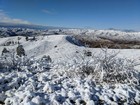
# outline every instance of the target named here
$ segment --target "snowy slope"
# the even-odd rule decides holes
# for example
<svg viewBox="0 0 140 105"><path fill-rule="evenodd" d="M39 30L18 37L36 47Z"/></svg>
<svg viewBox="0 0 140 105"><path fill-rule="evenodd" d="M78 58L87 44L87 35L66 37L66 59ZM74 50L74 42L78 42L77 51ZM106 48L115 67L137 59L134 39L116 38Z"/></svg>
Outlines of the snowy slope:
<svg viewBox="0 0 140 105"><path fill-rule="evenodd" d="M16 49L18 40L19 37L20 37L19 43L23 45L27 56L32 58L35 63L29 66L31 67L23 67L23 71L18 71L0 72L0 102L4 101L6 105L82 105L100 105L107 104L105 105L131 104L136 102L140 104L140 90L130 85L124 84L117 84L113 85L107 84L98 84L93 80L92 80L91 76L87 76L86 78L76 77L72 74L68 74L70 69L76 69L74 60L76 58L79 64L82 60L75 57L79 56L84 53L85 50L93 52L91 54L99 55L103 51L99 48L87 48L81 45L81 46L74 43L67 38L74 34L79 34L83 33L90 36L95 35L95 31L97 36L111 37L116 38L121 38L119 37L115 37L116 33L119 33L120 36L124 34L126 39L135 39L131 35L135 34L135 38L139 39L139 35L140 33L129 33L128 38L126 32L111 31L99 30L101 31L89 30L66 29L61 33L66 33L63 35L50 35L46 36L38 35L36 37L36 41L26 41L24 36L19 36L8 37L0 38L0 52L2 52L3 48L12 49ZM114 51L120 53L116 56L123 58L133 59L139 62L140 58L140 49L108 49L108 53L112 53ZM53 64L51 65L52 69L48 70L43 70L39 68L34 68L35 65L39 65L35 59L41 59L44 55L48 55L52 58ZM7 46L4 44L10 41L16 42ZM111 35L106 33L108 32L112 33ZM138 66L136 70L140 70ZM32 56L36 57L34 60ZM99 34L102 33L104 34ZM33 37L28 37L31 38Z"/></svg>
<svg viewBox="0 0 140 105"><path fill-rule="evenodd" d="M94 53L100 53L101 49L99 48L86 48L83 46L78 46L73 43L69 42L70 41L65 38L69 36L70 35L51 35L47 36L39 36L37 37L37 41L27 41L26 42L25 37L21 36L10 37L4 38L0 38L0 53L4 47L9 49L18 47L17 46L17 44L8 46L3 46L3 44L9 41L19 42L17 41L18 37L22 38L18 41L24 46L27 56L34 56L38 58L38 57L42 57L44 55L50 55L53 59L62 58L60 57L70 56L70 58L74 56L75 53L76 55L76 51L82 52L84 50L90 50ZM112 50L114 49L108 49L108 51L113 52L111 51L116 51L116 52L120 51L119 55L123 57L138 59L140 56L140 50L138 49L118 49ZM67 60L66 58L65 60Z"/></svg>

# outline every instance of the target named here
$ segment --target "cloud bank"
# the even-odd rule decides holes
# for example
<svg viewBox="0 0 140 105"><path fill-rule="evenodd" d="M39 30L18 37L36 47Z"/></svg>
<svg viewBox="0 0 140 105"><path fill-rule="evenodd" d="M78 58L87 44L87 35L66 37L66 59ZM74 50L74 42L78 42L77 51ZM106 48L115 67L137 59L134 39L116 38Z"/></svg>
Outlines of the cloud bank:
<svg viewBox="0 0 140 105"><path fill-rule="evenodd" d="M0 22L6 23L19 24L32 24L30 22L20 19L12 18L8 16L5 12L6 11L0 10Z"/></svg>

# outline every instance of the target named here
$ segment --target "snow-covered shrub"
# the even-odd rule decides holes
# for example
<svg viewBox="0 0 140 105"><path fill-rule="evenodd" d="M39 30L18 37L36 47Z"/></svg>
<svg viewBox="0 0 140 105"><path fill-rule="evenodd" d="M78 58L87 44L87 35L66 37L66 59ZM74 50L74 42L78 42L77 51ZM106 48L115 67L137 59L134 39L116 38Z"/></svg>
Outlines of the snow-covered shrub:
<svg viewBox="0 0 140 105"><path fill-rule="evenodd" d="M83 79L84 78L89 75L98 83L112 83L110 84L119 83L128 83L138 85L140 85L140 72L136 70L135 69L136 66L139 65L136 61L123 58L116 57L118 53L114 52L109 53L107 49L102 49L102 53L99 55L95 56L95 55L90 58L83 56L82 57L82 62L78 63L77 62L79 61L76 61L76 65L75 70L72 71L78 75L82 75Z"/></svg>
<svg viewBox="0 0 140 105"><path fill-rule="evenodd" d="M135 71L135 66L140 65L135 62L135 61L127 59L122 58L118 58L117 55L119 53L112 52L112 54L108 53L107 49L102 49L103 53L103 55L101 56L99 56L92 59L95 59L96 65L98 66L94 73L97 74L93 77L97 80L99 75L100 81L102 81L108 83L130 83L139 84L139 73L136 69Z"/></svg>
<svg viewBox="0 0 140 105"><path fill-rule="evenodd" d="M10 40L2 44L4 46L9 46L17 44L13 41L11 40Z"/></svg>
<svg viewBox="0 0 140 105"><path fill-rule="evenodd" d="M53 61L52 60L50 56L48 55L49 56L44 55L41 59L43 61L45 61L49 63Z"/></svg>
<svg viewBox="0 0 140 105"><path fill-rule="evenodd" d="M92 56L92 52L91 51L87 51L85 50L84 52L85 56Z"/></svg>
<svg viewBox="0 0 140 105"><path fill-rule="evenodd" d="M5 47L2 52L2 54L0 58L0 67L1 71L7 71L11 70L9 71L14 70L21 70L23 66L30 66L33 62L29 59L32 59L27 57L28 56L21 56L21 57L16 55L16 51L13 49L9 50L8 51Z"/></svg>
<svg viewBox="0 0 140 105"><path fill-rule="evenodd" d="M2 51L2 56L0 58L1 69L6 70L11 68L11 70L14 66L15 68L15 60L16 62L15 57L15 52L13 50L9 51L7 49L7 52L5 48L4 51L3 49L4 53ZM5 54L5 52L6 52L6 53Z"/></svg>
<svg viewBox="0 0 140 105"><path fill-rule="evenodd" d="M9 52L5 47L2 51L2 56L5 54L9 53Z"/></svg>
<svg viewBox="0 0 140 105"><path fill-rule="evenodd" d="M29 39L28 35L27 37L26 35L25 40L28 41Z"/></svg>
<svg viewBox="0 0 140 105"><path fill-rule="evenodd" d="M38 60L38 64L40 64L37 66L43 70L49 70L51 67L52 60L50 56L48 55L49 56L44 55L41 59Z"/></svg>
<svg viewBox="0 0 140 105"><path fill-rule="evenodd" d="M50 56L44 56L41 58L37 60L38 59L34 59L34 57L32 57L28 58L27 56L23 56L21 55L25 54L24 50L21 46L21 48L17 48L18 51L17 52L19 56L16 55L16 51L13 49L14 50L10 50L4 49L2 56L0 58L0 71L3 72L1 71L7 72L13 70L22 70L29 69L27 70L35 72L39 70L39 71L46 70L50 69L51 67L52 60ZM20 50L22 51L19 51Z"/></svg>
<svg viewBox="0 0 140 105"><path fill-rule="evenodd" d="M18 45L17 50L16 48L16 52L19 57L24 56L25 56L25 51L22 45Z"/></svg>

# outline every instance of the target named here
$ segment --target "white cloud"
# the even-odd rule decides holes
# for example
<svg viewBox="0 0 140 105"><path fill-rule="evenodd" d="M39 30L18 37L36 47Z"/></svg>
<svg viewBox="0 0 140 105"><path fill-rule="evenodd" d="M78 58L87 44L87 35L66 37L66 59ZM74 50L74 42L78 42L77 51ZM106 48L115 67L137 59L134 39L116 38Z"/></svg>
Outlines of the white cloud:
<svg viewBox="0 0 140 105"><path fill-rule="evenodd" d="M42 12L49 14L54 14L52 12L46 9L43 9Z"/></svg>
<svg viewBox="0 0 140 105"><path fill-rule="evenodd" d="M32 24L30 22L20 19L15 19L8 16L5 12L6 11L0 10L0 22L8 23L21 24Z"/></svg>

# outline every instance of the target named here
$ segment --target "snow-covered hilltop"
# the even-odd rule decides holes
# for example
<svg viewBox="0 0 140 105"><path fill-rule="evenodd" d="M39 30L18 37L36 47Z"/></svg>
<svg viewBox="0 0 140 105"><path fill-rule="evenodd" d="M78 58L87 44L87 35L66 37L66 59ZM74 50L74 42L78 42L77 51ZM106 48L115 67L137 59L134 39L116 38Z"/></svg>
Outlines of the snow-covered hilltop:
<svg viewBox="0 0 140 105"><path fill-rule="evenodd" d="M32 29L12 28L0 28L0 95L0 104L13 105L140 105L140 71L139 67L140 61L140 52L139 48L140 36L140 32L127 32L112 30L102 30L80 29L59 29L37 30ZM109 49L90 46L91 43L86 43L89 41L94 45L94 40L97 44L103 42L107 45L116 43L120 46L127 44L127 48L131 44L131 48L138 48L136 49ZM16 48L20 48L19 50Z"/></svg>

